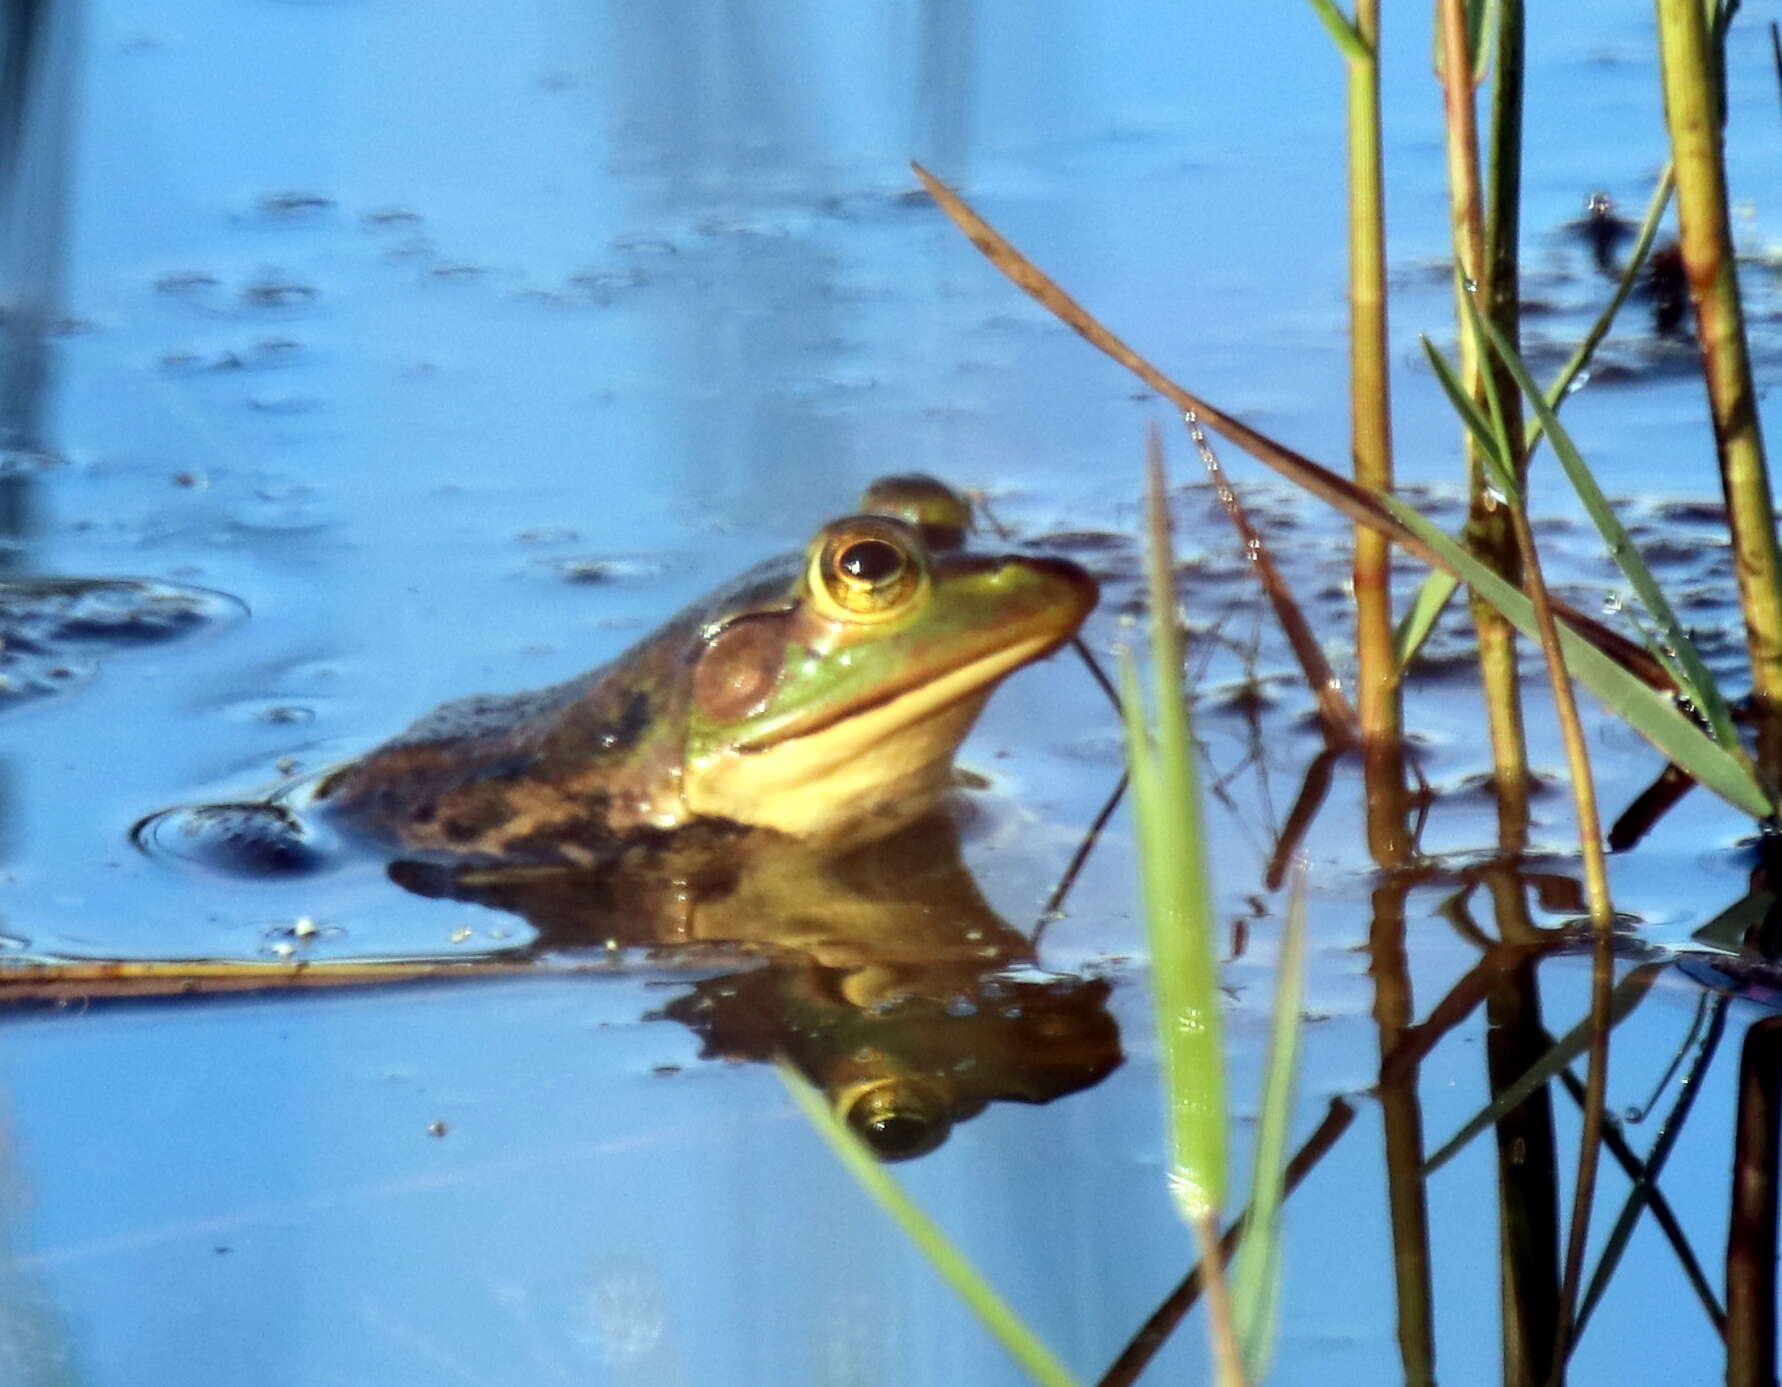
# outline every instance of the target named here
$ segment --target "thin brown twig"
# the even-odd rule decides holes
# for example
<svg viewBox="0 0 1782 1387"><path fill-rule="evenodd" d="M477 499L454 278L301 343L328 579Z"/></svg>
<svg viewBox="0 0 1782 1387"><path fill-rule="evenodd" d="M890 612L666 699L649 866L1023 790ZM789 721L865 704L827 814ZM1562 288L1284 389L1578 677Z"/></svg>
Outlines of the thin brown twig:
<svg viewBox="0 0 1782 1387"><path fill-rule="evenodd" d="M1181 410L1195 414L1199 420L1265 464L1358 523L1377 531L1431 567L1453 573L1448 564L1391 514L1370 491L1263 434L1178 385L1100 323L955 194L919 164L911 166L937 204L1000 272L1087 340ZM1672 691L1675 683L1645 648L1557 599L1553 609L1584 638L1656 689Z"/></svg>
<svg viewBox="0 0 1782 1387"><path fill-rule="evenodd" d="M1310 625L1262 537L1254 527L1192 410L1183 415L1190 435L1218 499L1232 523L1255 573L1318 705L1321 725L1328 746L1353 746L1361 739L1358 718Z"/></svg>

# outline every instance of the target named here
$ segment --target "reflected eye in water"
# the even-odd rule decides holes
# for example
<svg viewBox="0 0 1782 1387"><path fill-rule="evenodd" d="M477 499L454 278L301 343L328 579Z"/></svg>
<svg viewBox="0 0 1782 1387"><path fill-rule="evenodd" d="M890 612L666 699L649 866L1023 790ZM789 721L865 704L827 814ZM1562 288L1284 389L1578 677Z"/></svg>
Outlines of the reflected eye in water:
<svg viewBox="0 0 1782 1387"><path fill-rule="evenodd" d="M948 1095L933 1081L906 1077L887 1077L846 1086L831 1096L832 1109L883 1161L901 1161L927 1154L945 1142L953 1126Z"/></svg>

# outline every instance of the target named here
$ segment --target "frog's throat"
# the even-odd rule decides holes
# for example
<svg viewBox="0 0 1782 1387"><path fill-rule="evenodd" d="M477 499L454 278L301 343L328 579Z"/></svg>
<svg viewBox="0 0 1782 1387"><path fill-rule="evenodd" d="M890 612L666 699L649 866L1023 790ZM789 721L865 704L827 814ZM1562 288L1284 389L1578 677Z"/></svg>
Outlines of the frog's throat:
<svg viewBox="0 0 1782 1387"><path fill-rule="evenodd" d="M1022 639L834 720L772 740L719 749L687 765L686 799L695 814L722 817L802 837L857 836L890 831L928 811L949 783L952 757L998 680L1057 647L1064 638L1055 630Z"/></svg>

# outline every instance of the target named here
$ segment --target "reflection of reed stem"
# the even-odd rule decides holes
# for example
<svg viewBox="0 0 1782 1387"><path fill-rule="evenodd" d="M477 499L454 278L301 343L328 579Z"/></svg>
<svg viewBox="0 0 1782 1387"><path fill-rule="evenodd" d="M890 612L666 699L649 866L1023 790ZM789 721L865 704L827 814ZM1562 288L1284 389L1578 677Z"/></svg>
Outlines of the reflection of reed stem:
<svg viewBox="0 0 1782 1387"><path fill-rule="evenodd" d="M1681 248L1695 314L1725 496L1759 719L1758 757L1761 770L1773 780L1782 778L1782 557L1778 553L1769 480L1744 329L1728 216L1715 48L1701 0L1657 0L1666 113L1675 164Z"/></svg>
<svg viewBox="0 0 1782 1387"><path fill-rule="evenodd" d="M1375 984L1374 1012L1382 1058L1382 1075L1378 1093L1384 1126L1389 1208L1393 1245L1399 1343L1407 1387L1422 1387L1435 1381L1429 1233L1425 1183L1422 1171L1423 1133L1415 1066L1387 1068L1386 1060L1398 1050L1400 1037L1412 1021L1412 999L1404 946L1405 898L1411 878L1397 873L1393 879L1373 893L1373 921L1370 939L1370 972Z"/></svg>
<svg viewBox="0 0 1782 1387"><path fill-rule="evenodd" d="M1502 1327L1503 1379L1506 1387L1541 1384L1553 1358L1559 1290L1558 1185L1555 1135L1549 1089L1544 1086L1496 1121ZM1528 1071L1551 1044L1543 1026L1536 957L1529 955L1507 972L1487 1000L1486 1056L1493 1099ZM1492 871L1487 878L1496 903L1499 933L1508 940L1525 940L1534 934L1515 872Z"/></svg>
<svg viewBox="0 0 1782 1387"><path fill-rule="evenodd" d="M1727 1382L1730 1387L1772 1387L1776 1380L1776 1353L1778 1124L1782 1119L1782 1017L1770 1017L1750 1027L1741 1052L1731 1211L1727 1248Z"/></svg>

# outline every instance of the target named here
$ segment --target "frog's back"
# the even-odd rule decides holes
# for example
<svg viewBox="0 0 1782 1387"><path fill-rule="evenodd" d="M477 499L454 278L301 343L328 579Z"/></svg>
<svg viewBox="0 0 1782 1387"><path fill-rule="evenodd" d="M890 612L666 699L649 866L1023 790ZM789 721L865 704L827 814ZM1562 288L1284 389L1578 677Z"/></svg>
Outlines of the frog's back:
<svg viewBox="0 0 1782 1387"><path fill-rule="evenodd" d="M691 667L699 649L701 633L720 613L785 586L785 564L775 560L691 607L607 665L550 688L526 693L474 696L448 702L322 784L317 799L353 828L411 851L520 860L584 862L599 848L631 833L679 827L689 815L680 788Z"/></svg>

